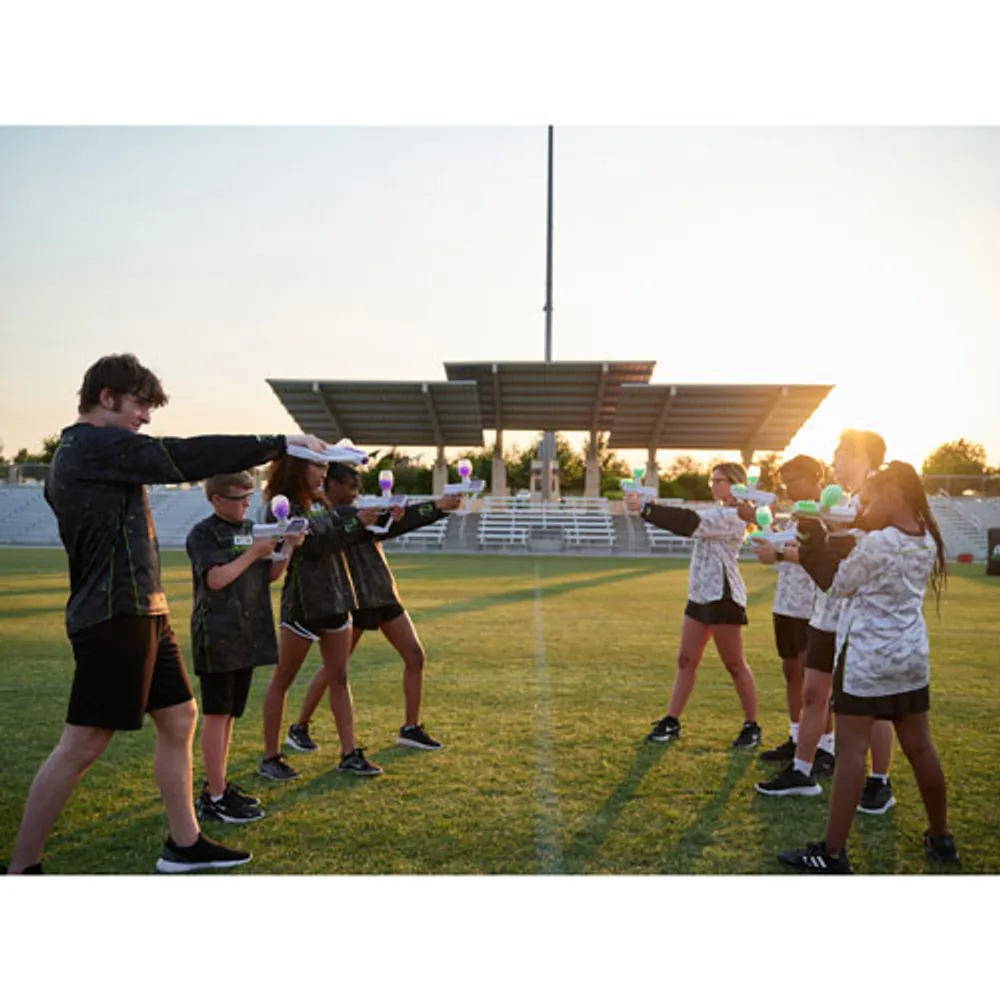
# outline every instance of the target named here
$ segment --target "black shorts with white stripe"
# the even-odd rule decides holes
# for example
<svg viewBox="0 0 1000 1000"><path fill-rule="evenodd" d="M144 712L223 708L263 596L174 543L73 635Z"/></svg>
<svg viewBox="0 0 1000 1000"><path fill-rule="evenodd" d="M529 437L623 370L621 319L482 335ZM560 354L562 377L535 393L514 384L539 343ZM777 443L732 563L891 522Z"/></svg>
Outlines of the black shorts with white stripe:
<svg viewBox="0 0 1000 1000"><path fill-rule="evenodd" d="M318 641L322 634L340 632L351 627L352 621L350 613L331 614L322 618L297 621L282 621L280 626L303 638L313 641Z"/></svg>

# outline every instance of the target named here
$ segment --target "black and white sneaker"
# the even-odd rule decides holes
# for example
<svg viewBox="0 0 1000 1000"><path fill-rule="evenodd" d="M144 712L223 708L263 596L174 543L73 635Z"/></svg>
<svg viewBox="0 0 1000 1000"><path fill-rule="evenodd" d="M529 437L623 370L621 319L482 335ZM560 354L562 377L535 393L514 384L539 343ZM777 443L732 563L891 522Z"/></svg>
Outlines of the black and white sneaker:
<svg viewBox="0 0 1000 1000"><path fill-rule="evenodd" d="M812 774L818 778L829 777L833 775L835 770L835 755L818 747L814 756Z"/></svg>
<svg viewBox="0 0 1000 1000"><path fill-rule="evenodd" d="M288 781L297 779L300 775L297 771L286 763L282 755L278 754L272 757L262 759L259 768L259 773L273 780L280 781Z"/></svg>
<svg viewBox="0 0 1000 1000"><path fill-rule="evenodd" d="M680 721L669 715L667 715L653 723L653 728L647 737L647 741L658 743L665 743L673 740L679 737L681 732L681 726Z"/></svg>
<svg viewBox="0 0 1000 1000"><path fill-rule="evenodd" d="M252 803L237 793L232 785L227 785L222 797L217 801L212 798L207 789L200 795L197 804L197 811L200 818L217 820L222 822L238 824L252 822L262 819L265 814L259 804Z"/></svg>
<svg viewBox="0 0 1000 1000"><path fill-rule="evenodd" d="M733 741L731 747L740 749L757 747L761 744L762 733L761 729L757 723L753 722L745 722L738 736Z"/></svg>
<svg viewBox="0 0 1000 1000"><path fill-rule="evenodd" d="M200 834L198 840L190 847L178 847L171 838L167 839L162 854L156 862L156 871L167 874L179 874L202 870L231 868L247 863L253 859L251 852L231 849Z"/></svg>
<svg viewBox="0 0 1000 1000"><path fill-rule="evenodd" d="M259 798L248 794L239 786L233 783L228 783L226 787L226 794L230 794L243 801L249 804L258 806L262 803ZM202 795L209 795L209 789L207 779L202 786Z"/></svg>
<svg viewBox="0 0 1000 1000"><path fill-rule="evenodd" d="M777 856L779 861L801 872L813 874L853 874L846 852L841 852L837 857L827 853L824 842L806 844L805 848L781 853Z"/></svg>
<svg viewBox="0 0 1000 1000"><path fill-rule="evenodd" d="M771 780L757 783L755 787L758 793L770 796L816 796L822 794L822 789L814 776L804 774L796 769L794 765L790 764L783 769Z"/></svg>
<svg viewBox="0 0 1000 1000"><path fill-rule="evenodd" d="M857 810L859 812L872 815L882 815L897 804L893 795L890 780L886 779L883 783L881 779L868 776Z"/></svg>
<svg viewBox="0 0 1000 1000"><path fill-rule="evenodd" d="M442 744L428 735L423 728L422 724L406 725L401 727L396 741L396 745L423 750L438 750L443 748Z"/></svg>
<svg viewBox="0 0 1000 1000"><path fill-rule="evenodd" d="M795 757L797 744L789 737L784 743L770 750L763 752L758 756L760 760L771 762L791 762Z"/></svg>
<svg viewBox="0 0 1000 1000"><path fill-rule="evenodd" d="M316 751L320 749L319 744L312 739L309 733L309 723L302 724L292 724L289 728L288 734L285 741L286 745L299 752L307 753Z"/></svg>
<svg viewBox="0 0 1000 1000"><path fill-rule="evenodd" d="M338 771L353 774L357 776L364 776L373 777L383 774L382 769L365 758L363 748L357 746L353 751L342 756L337 768Z"/></svg>
<svg viewBox="0 0 1000 1000"><path fill-rule="evenodd" d="M924 845L927 858L933 862L958 865L960 860L955 842L951 835L944 835L940 837L935 837L928 830L924 836Z"/></svg>

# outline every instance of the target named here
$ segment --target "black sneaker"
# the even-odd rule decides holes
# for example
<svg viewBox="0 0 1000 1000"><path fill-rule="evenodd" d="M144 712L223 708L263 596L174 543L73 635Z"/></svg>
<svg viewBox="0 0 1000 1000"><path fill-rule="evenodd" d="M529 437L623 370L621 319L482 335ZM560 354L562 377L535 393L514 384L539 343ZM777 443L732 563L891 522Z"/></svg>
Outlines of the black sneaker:
<svg viewBox="0 0 1000 1000"><path fill-rule="evenodd" d="M230 868L247 863L253 858L251 852L231 849L200 834L198 840L191 846L182 848L176 845L171 838L167 839L162 853L156 864L157 871L168 874L176 874L192 872L197 870Z"/></svg>
<svg viewBox="0 0 1000 1000"><path fill-rule="evenodd" d="M647 737L647 741L658 743L665 743L678 738L681 732L681 725L679 721L671 716L667 715L662 718L653 724L653 728Z"/></svg>
<svg viewBox="0 0 1000 1000"><path fill-rule="evenodd" d="M289 727L288 734L285 741L286 745L299 752L314 752L320 749L319 745L313 740L309 734L309 726L306 722L305 724L294 724Z"/></svg>
<svg viewBox="0 0 1000 1000"><path fill-rule="evenodd" d="M438 750L443 748L442 744L429 736L423 729L422 724L406 725L401 727L396 741L397 745L423 750Z"/></svg>
<svg viewBox="0 0 1000 1000"><path fill-rule="evenodd" d="M745 722L740 733L732 743L732 747L741 749L758 747L761 744L762 732L758 724L754 722Z"/></svg>
<svg viewBox="0 0 1000 1000"><path fill-rule="evenodd" d="M349 773L359 776L366 776L373 777L383 774L382 769L365 758L363 748L358 747L349 753L342 756L337 768L338 771Z"/></svg>
<svg viewBox="0 0 1000 1000"><path fill-rule="evenodd" d="M759 793L770 796L816 796L822 794L822 789L814 776L805 774L795 769L794 765L790 764L783 769L772 780L756 783L755 788Z"/></svg>
<svg viewBox="0 0 1000 1000"><path fill-rule="evenodd" d="M940 837L934 837L928 830L924 836L924 845L927 859L934 862L958 865L960 861L956 845L953 838L949 835L944 835Z"/></svg>
<svg viewBox="0 0 1000 1000"><path fill-rule="evenodd" d="M814 776L819 778L832 776L835 769L835 755L818 747L814 756L812 772Z"/></svg>
<svg viewBox="0 0 1000 1000"><path fill-rule="evenodd" d="M215 801L206 790L199 797L197 804L198 815L203 819L212 819L228 823L247 823L262 819L265 814L260 805L249 802L233 790L233 786L228 785L220 800Z"/></svg>
<svg viewBox="0 0 1000 1000"><path fill-rule="evenodd" d="M42 875L43 871L41 861L25 868L18 874L25 875ZM0 865L0 875L9 875L8 867L5 865Z"/></svg>
<svg viewBox="0 0 1000 1000"><path fill-rule="evenodd" d="M229 782L226 787L226 793L231 794L249 804L258 806L262 803L259 798L248 794L239 786ZM209 795L208 781L205 780L202 786L202 795Z"/></svg>
<svg viewBox="0 0 1000 1000"><path fill-rule="evenodd" d="M789 737L784 743L773 749L764 752L759 755L760 760L771 762L791 762L795 757L797 744Z"/></svg>
<svg viewBox="0 0 1000 1000"><path fill-rule="evenodd" d="M272 757L262 759L259 768L259 773L273 780L280 781L288 781L297 779L300 775L297 771L286 763L282 755L278 754Z"/></svg>
<svg viewBox="0 0 1000 1000"><path fill-rule="evenodd" d="M856 811L867 814L876 815L884 814L896 804L896 800L893 795L890 780L886 779L883 783L881 779L868 776L859 804Z"/></svg>
<svg viewBox="0 0 1000 1000"><path fill-rule="evenodd" d="M824 842L806 844L806 848L781 853L777 856L779 861L801 872L813 874L853 874L847 855L845 850L838 856L833 856L827 853Z"/></svg>

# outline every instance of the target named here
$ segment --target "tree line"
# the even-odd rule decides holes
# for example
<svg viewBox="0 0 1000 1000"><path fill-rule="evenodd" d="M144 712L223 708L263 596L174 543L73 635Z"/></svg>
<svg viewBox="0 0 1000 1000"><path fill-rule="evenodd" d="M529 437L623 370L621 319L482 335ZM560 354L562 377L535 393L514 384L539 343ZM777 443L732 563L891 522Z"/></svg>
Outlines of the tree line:
<svg viewBox="0 0 1000 1000"><path fill-rule="evenodd" d="M393 470L396 490L401 494L432 494L433 462L422 455L406 455L391 449L372 452L373 460L363 474L365 492L376 492L378 472L389 467ZM1000 476L1000 467L990 467L987 462L985 448L979 444L961 438L941 445L924 460L921 471L924 476ZM699 463L689 456L681 456L660 471L660 497L696 500L710 500L709 471L712 463ZM563 434L556 434L556 459L560 472L560 489L564 496L584 495L588 442L577 451ZM607 445L605 435L598 435L596 453L601 479L600 494L613 498L620 496L620 479L630 477L634 470ZM534 443L524 449L514 446L503 451L507 469L507 486L511 493L530 488L531 463L536 459L541 438L540 434ZM59 442L59 434L44 438L38 453L22 448L10 459L4 458L0 441L0 478L5 478L8 466L45 466L50 462ZM494 447L466 451L448 463L451 482L457 479L456 463L463 458L472 461L474 478L483 479L491 486ZM765 490L773 486L776 471L784 459L775 452L757 457L761 473L760 484Z"/></svg>

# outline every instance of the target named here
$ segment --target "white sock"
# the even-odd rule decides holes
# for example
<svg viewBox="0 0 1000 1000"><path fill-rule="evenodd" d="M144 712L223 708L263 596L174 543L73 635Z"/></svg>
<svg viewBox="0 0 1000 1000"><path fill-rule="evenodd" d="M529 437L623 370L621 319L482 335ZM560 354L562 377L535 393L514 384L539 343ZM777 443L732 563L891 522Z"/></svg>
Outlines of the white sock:
<svg viewBox="0 0 1000 1000"><path fill-rule="evenodd" d="M793 761L793 766L795 770L807 776L811 776L812 770L812 763L796 757Z"/></svg>
<svg viewBox="0 0 1000 1000"><path fill-rule="evenodd" d="M210 797L211 801L217 803L221 801L224 797L225 793L221 794L217 796L210 793Z"/></svg>
<svg viewBox="0 0 1000 1000"><path fill-rule="evenodd" d="M888 775L872 772L870 775L871 778L880 780L884 784L886 784L888 780Z"/></svg>
<svg viewBox="0 0 1000 1000"><path fill-rule="evenodd" d="M833 733L826 733L821 736L818 744L819 748L830 754L834 754L835 750L835 739Z"/></svg>
<svg viewBox="0 0 1000 1000"><path fill-rule="evenodd" d="M798 740L799 726L799 722L791 722L790 725L790 734L792 742L797 744Z"/></svg>

